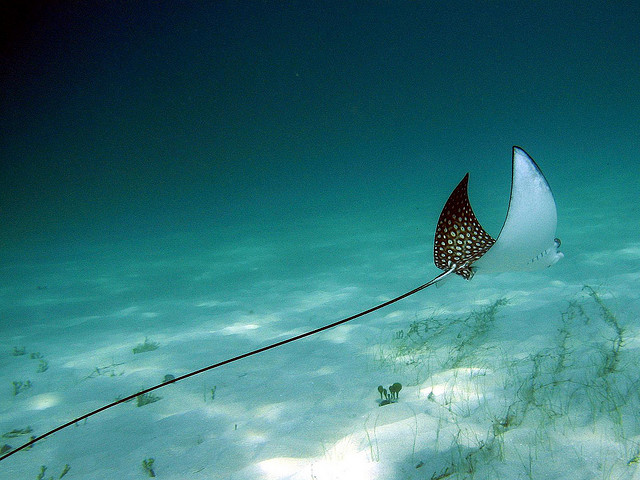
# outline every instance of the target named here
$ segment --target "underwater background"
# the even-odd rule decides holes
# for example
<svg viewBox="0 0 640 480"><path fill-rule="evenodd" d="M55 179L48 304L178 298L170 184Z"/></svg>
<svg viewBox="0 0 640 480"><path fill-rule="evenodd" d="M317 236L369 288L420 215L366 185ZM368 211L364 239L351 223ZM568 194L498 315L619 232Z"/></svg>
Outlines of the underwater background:
<svg viewBox="0 0 640 480"><path fill-rule="evenodd" d="M546 271L452 278L389 307L329 331L162 388L144 400L123 404L61 431L0 462L0 478L93 478L301 479L640 478L640 210L640 6L633 2L150 2L33 2L5 2L0 64L0 441L3 453L82 414L154 384L352 315L414 288L436 276L432 250L435 226L445 200L466 172L470 172L470 199L481 225L496 238L509 204L512 145L520 145L537 161L555 194L564 260ZM376 387L402 383L398 401L385 406Z"/></svg>

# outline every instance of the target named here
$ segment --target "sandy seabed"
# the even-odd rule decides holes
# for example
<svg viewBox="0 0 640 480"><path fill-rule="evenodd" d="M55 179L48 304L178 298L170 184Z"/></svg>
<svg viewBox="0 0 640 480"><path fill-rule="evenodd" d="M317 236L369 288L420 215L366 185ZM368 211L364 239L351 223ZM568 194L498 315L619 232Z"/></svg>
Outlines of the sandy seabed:
<svg viewBox="0 0 640 480"><path fill-rule="evenodd" d="M613 270L604 279L587 277L575 282L581 267L606 265L608 256L639 262L640 246L629 244L623 250L583 253L542 272L475 277L470 283L456 277L382 310L332 330L226 366L158 390L146 401L125 403L64 430L1 462L0 478L36 478L45 465L47 476L71 478L136 479L152 475L167 479L399 479L636 478L640 455L640 362L637 318L640 274ZM83 413L162 381L166 375L179 375L351 315L424 283L436 269L419 260L430 256L428 247L389 249L385 234L336 244L285 234L277 241L229 243L213 250L196 250L175 236L155 244L95 247L77 256L44 261L7 262L3 268L3 334L0 350L0 423L4 444L13 447ZM396 401L382 406L378 386L387 387L397 382L403 386Z"/></svg>

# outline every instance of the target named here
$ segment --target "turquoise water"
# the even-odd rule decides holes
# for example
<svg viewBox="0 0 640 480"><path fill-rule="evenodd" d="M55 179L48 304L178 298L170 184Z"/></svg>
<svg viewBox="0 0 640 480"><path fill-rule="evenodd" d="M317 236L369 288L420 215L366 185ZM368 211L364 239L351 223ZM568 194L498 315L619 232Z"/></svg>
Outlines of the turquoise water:
<svg viewBox="0 0 640 480"><path fill-rule="evenodd" d="M483 367L499 373L549 346L573 301L598 318L598 306L582 287L592 285L624 328L623 358L616 373L618 385L636 385L640 266L638 156L640 149L640 8L622 3L492 2L346 2L228 3L110 2L106 5L30 5L7 12L0 64L0 329L0 433L30 426L37 435L101 405L161 381L165 374L177 375L351 315L418 286L439 273L432 263L432 242L438 215L452 188L470 171L470 201L487 232L497 236L509 202L511 145L521 145L540 165L556 197L564 260L545 272L452 280L355 323L158 391L163 400L139 409L123 404L0 462L0 478L35 478L42 464L55 476L69 463L68 478L144 477L141 460L154 457L159 478L338 478L351 467L365 478L430 478L455 463L449 447L456 429L436 441L422 433L445 421L433 410L429 390L453 369L440 359L428 373L388 365L380 357L416 319L448 317L455 332L458 319L506 296L493 336L474 346ZM478 461L476 478L524 478L529 457L539 478L556 478L567 445L607 445L618 461L576 460L575 478L632 478L640 431L631 419L621 433L595 413L589 421L570 414L589 403L577 403L563 413L546 440L531 440L528 420L505 441L504 455ZM576 319L574 338L597 342L581 358L596 358L611 338L610 324L584 326ZM378 383L404 384L405 410L377 407ZM492 420L469 414L464 447L475 453L470 428L483 440ZM381 428L396 423L418 439L402 451L392 433ZM147 338L160 344L157 350L134 356L132 349ZM630 419L640 400L626 396L619 409ZM499 366L485 360L490 345L506 352ZM374 419L390 410L380 422L378 453L371 446ZM0 440L15 448L30 435ZM538 446L536 452L517 450L517 442ZM591 367L576 360L574 367L582 376ZM32 383L16 395L12 381ZM436 345L447 349L456 340L445 336ZM497 400L483 410L494 412L507 401ZM512 344L515 323L522 343ZM460 468L449 476L467 478Z"/></svg>

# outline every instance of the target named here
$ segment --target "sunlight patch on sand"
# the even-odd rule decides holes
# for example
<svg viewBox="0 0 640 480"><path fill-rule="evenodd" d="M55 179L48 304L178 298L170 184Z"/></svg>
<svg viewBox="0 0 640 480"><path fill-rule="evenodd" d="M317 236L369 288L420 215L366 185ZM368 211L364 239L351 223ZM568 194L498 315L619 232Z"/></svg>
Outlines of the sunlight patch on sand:
<svg viewBox="0 0 640 480"><path fill-rule="evenodd" d="M273 458L263 461L258 464L262 474L260 478L271 479L280 479L284 478L301 479L311 478L341 480L368 480L374 477L376 465L370 461L366 451L360 451L351 439L347 438L341 440L325 453L325 457L311 461L307 459L284 457Z"/></svg>
<svg viewBox="0 0 640 480"><path fill-rule="evenodd" d="M336 372L336 367L324 366L309 374L315 376L320 376L331 375Z"/></svg>
<svg viewBox="0 0 640 480"><path fill-rule="evenodd" d="M211 300L209 301L203 301L195 304L196 307L208 307L206 308L216 307L223 304L223 302L221 301L215 300Z"/></svg>
<svg viewBox="0 0 640 480"><path fill-rule="evenodd" d="M26 408L32 410L44 410L57 405L61 402L61 396L57 394L53 393L47 393L45 394L38 395L29 399Z"/></svg>
<svg viewBox="0 0 640 480"><path fill-rule="evenodd" d="M431 394L437 398L445 396L448 402L455 400L462 400L469 401L472 397L477 401L478 391L478 377L486 377L492 373L487 369L470 367L471 368L460 368L447 371L433 377L433 384L420 390L421 397L429 397Z"/></svg>
<svg viewBox="0 0 640 480"><path fill-rule="evenodd" d="M324 333L324 339L333 343L340 344L345 343L352 340L351 334L354 330L358 328L358 325L350 325L341 325L341 327L337 329L335 328L328 331Z"/></svg>
<svg viewBox="0 0 640 480"><path fill-rule="evenodd" d="M247 324L238 322L232 325L226 327L220 330L221 333L225 335L232 335L245 333L245 332L258 329L260 326L256 324L251 323Z"/></svg>
<svg viewBox="0 0 640 480"><path fill-rule="evenodd" d="M253 414L254 418L257 417L267 421L274 422L280 420L284 415L287 410L287 404L283 403L270 403L272 404L263 405L259 407L254 409Z"/></svg>
<svg viewBox="0 0 640 480"><path fill-rule="evenodd" d="M386 319L392 319L402 317L406 315L406 312L403 310L396 310L391 312L386 315L385 316Z"/></svg>
<svg viewBox="0 0 640 480"><path fill-rule="evenodd" d="M632 244L625 248L618 250L617 253L629 259L636 259L636 260L640 259L640 243L635 243L637 244Z"/></svg>

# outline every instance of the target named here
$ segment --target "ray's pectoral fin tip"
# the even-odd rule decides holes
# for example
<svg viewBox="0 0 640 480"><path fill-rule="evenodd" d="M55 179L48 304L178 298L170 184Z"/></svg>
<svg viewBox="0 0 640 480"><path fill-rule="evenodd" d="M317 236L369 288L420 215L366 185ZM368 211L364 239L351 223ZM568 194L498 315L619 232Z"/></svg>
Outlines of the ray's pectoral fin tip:
<svg viewBox="0 0 640 480"><path fill-rule="evenodd" d="M564 256L559 250L560 240L555 237L557 222L556 204L547 180L533 159L521 148L513 146L512 185L508 211L503 226L497 239L492 238L479 223L470 204L468 196L468 173L451 194L442 211L436 228L434 244L434 264L445 272L433 280L437 282L454 273L470 280L476 272L483 273L541 269L553 265Z"/></svg>

